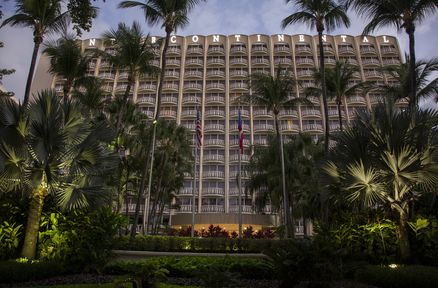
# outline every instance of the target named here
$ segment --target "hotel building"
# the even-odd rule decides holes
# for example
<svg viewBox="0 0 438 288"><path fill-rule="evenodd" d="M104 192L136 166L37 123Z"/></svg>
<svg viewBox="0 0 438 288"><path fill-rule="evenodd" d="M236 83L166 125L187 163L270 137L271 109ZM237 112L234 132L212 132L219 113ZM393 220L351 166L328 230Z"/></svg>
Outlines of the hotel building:
<svg viewBox="0 0 438 288"><path fill-rule="evenodd" d="M197 178L196 229L213 224L237 231L238 215L238 188L237 184L239 137L237 125L238 113L236 98L245 93L251 93L247 83L248 76L254 73L275 74L279 66L290 69L296 77L298 83L290 97L303 97L303 88L314 85L313 72L319 65L319 45L317 36L303 35L257 35L246 35L172 36L167 54L167 66L165 70L160 117L175 121L189 129L194 136L197 106L200 110L203 132L203 144L200 150ZM325 64L328 68L334 66L337 60L346 60L360 69L353 82L371 80L381 84L395 81L388 75L382 74L379 68L389 65L397 65L401 63L400 49L396 38L389 36L371 36L325 35L324 39ZM302 105L294 109L280 112L280 129L284 136L305 132L317 137L322 136L324 129L324 119L328 117L331 131L339 129L338 112L334 101L329 101L328 115L324 115L321 97L310 97L311 105ZM243 106L241 112L245 137L242 159L243 183L249 175L245 172L250 158L252 145L267 145L267 135L274 131L273 115L263 107ZM127 72L115 70L105 59L95 58L91 64L89 72L105 81L104 89L109 97L124 94L127 83ZM191 225L193 178L188 174L184 186L177 194L175 209L167 212L171 226L180 227ZM139 104L143 113L152 118L155 112L155 104L157 100L157 78L145 77L137 80L130 97ZM256 228L277 224L277 217L268 204L261 213L253 210L253 196L247 195L242 197L243 227L251 225ZM342 106L343 119L347 125L354 116L356 108L372 108L383 96L377 91L371 91L366 95L356 95L346 100ZM45 88L51 88L62 94L63 80L48 74L49 60L44 54L40 60L33 86L33 92ZM109 50L100 39L88 39L81 41L83 51L98 49ZM158 47L152 65L160 66L160 52ZM297 222L297 234L302 233L303 226L301 220ZM128 203L130 213L134 211L135 204ZM396 105L405 106L403 101ZM152 43L158 39L152 36Z"/></svg>

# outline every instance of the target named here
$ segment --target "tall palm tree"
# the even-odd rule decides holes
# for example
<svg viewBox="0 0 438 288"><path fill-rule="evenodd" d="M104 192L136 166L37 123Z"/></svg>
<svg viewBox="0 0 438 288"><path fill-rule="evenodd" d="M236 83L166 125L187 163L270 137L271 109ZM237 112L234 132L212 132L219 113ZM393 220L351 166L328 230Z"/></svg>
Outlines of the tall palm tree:
<svg viewBox="0 0 438 288"><path fill-rule="evenodd" d="M415 34L416 26L420 24L426 19L438 11L438 4L436 0L345 0L346 4L351 6L357 11L359 15L365 15L371 20L364 29L363 33L367 34L372 32L376 29L387 26L394 26L399 30L404 29L409 38L409 75L410 82L409 89L410 109L415 109L414 107L418 105L418 100L416 96L417 87L415 71L416 64L415 45Z"/></svg>
<svg viewBox="0 0 438 288"><path fill-rule="evenodd" d="M370 83L364 82L360 82L355 84L351 84L355 77L355 73L359 73L359 69L343 61L337 60L334 68L329 68L325 70L325 77L327 93L328 98L334 99L337 105L338 111L338 117L341 132L343 130L342 111L342 105L345 100L352 96L356 95L357 93L361 93L365 94L366 89ZM321 87L307 87L304 92L307 96L316 96L321 95L322 91ZM320 72L316 71L314 77L317 83L321 83L322 78Z"/></svg>
<svg viewBox="0 0 438 288"><path fill-rule="evenodd" d="M242 97L242 101L256 105L263 106L273 112L276 135L277 142L279 146L281 164L284 168L283 142L280 130L278 117L281 110L295 107L301 103L308 103L309 101L304 98L291 98L292 93L296 87L296 82L294 76L288 71L279 66L276 73L276 76L267 75L260 73L253 74L250 78L250 85L253 93ZM286 187L285 172L283 168L281 174L283 181L283 198L285 218L285 224L287 228L287 237L294 235L293 221L290 213L291 207Z"/></svg>
<svg viewBox="0 0 438 288"><path fill-rule="evenodd" d="M144 13L146 22L151 25L155 25L161 23L161 27L164 28L166 34L161 59L161 72L158 85L158 90L157 112L155 116L155 120L158 120L161 102L161 98L162 88L167 59L166 58L167 51L172 33L176 31L177 29L182 28L189 23L188 12L203 0L145 0L144 3L137 1L123 1L119 4L119 8L126 8L139 7Z"/></svg>
<svg viewBox="0 0 438 288"><path fill-rule="evenodd" d="M24 96L23 107L26 107L29 101L30 91L37 58L40 46L43 41L44 36L49 33L66 31L65 30L68 14L67 12L61 13L61 0L36 0L32 1L24 0L15 0L16 4L16 14L4 20L0 28L6 25L28 27L33 29L34 41L34 46L31 63L28 74Z"/></svg>
<svg viewBox="0 0 438 288"><path fill-rule="evenodd" d="M358 115L352 126L336 137L337 144L333 151L332 157L325 167L326 172L335 179L337 186L347 194L347 199L360 202L363 206L372 207L387 205L399 216L398 232L401 259L408 262L411 256L407 225L411 205L422 194L433 192L438 184L438 163L437 144L438 136L436 128L438 124L438 112L432 110L398 111L391 102L379 104L372 112L361 111Z"/></svg>
<svg viewBox="0 0 438 288"><path fill-rule="evenodd" d="M74 36L70 35L65 35L56 41L53 41L46 43L43 53L47 55L50 60L50 65L49 72L60 77L66 79L63 87L64 101L68 99L72 87L76 87L90 80L91 77L87 77L87 72L88 66L92 58L88 55L83 55L81 52L81 48L78 44Z"/></svg>
<svg viewBox="0 0 438 288"><path fill-rule="evenodd" d="M348 28L350 25L350 21L346 13L346 6L338 4L336 0L286 0L286 3L295 2L297 12L293 13L282 20L282 25L283 29L290 25L297 23L307 23L312 29L316 28L319 40L320 68L323 102L325 118L325 151L327 154L329 147L329 140L330 136L329 127L328 114L327 93L325 77L323 35L324 31L328 32L343 25Z"/></svg>
<svg viewBox="0 0 438 288"><path fill-rule="evenodd" d="M417 101L431 97L435 98L435 101L438 101L438 77L432 78L431 80L431 76L438 71L438 58L433 58L429 60L418 60L415 65L416 85L416 93L415 97ZM382 68L383 72L391 76L394 80L395 85L390 83L380 87L384 94L390 96L394 100L398 100L405 99L407 95L410 95L410 64L409 57L407 57L407 62L396 66L389 66Z"/></svg>
<svg viewBox="0 0 438 288"><path fill-rule="evenodd" d="M127 70L128 76L128 83L122 99L122 106L119 112L116 125L117 133L120 133L122 116L125 111L128 98L131 90L135 85L136 80L143 75L155 75L159 70L151 64L154 56L150 42L149 37L144 34L139 23L134 21L131 27L129 27L124 23L119 23L117 29L111 29L103 34L104 41L109 45L115 44L115 49L114 53L103 53L102 56L107 59L119 70Z"/></svg>
<svg viewBox="0 0 438 288"><path fill-rule="evenodd" d="M103 82L102 80L98 78L93 77L86 81L80 86L74 89L72 96L79 101L90 119L94 119L97 115L102 115L106 106L105 92L102 88Z"/></svg>
<svg viewBox="0 0 438 288"><path fill-rule="evenodd" d="M99 199L105 191L104 186L105 175L113 169L112 161L108 161L109 152L103 142L109 142L113 135L109 127L103 123L93 125L82 116L80 106L76 103L69 101L62 103L54 91L45 90L39 93L30 104L29 109L24 109L10 100L4 100L0 106L0 192L19 192L29 196L29 206L23 246L21 255L29 259L35 258L37 240L42 209L46 198L49 194L53 195L62 208L75 208L87 206L91 203L97 204Z"/></svg>

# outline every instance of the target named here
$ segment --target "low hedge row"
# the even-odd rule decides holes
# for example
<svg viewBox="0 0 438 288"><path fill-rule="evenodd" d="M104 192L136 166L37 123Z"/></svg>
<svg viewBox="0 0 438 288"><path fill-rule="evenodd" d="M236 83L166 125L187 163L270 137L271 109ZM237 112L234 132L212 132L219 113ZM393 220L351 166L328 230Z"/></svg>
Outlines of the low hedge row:
<svg viewBox="0 0 438 288"><path fill-rule="evenodd" d="M200 271L204 271L210 269L225 269L232 273L238 273L242 278L249 279L273 279L275 276L275 271L271 262L265 259L255 259L228 257L182 257L171 256L167 257L154 257L142 260L130 261L119 261L107 264L102 271L106 274L117 275L131 274L135 271L137 271L143 266L155 266L169 270L168 277L179 277L186 278L197 277Z"/></svg>
<svg viewBox="0 0 438 288"><path fill-rule="evenodd" d="M434 288L438 287L438 268L436 267L415 265L407 266L400 266L396 268L391 268L387 266L374 266L368 265L357 270L355 274L355 279L360 282L387 288L410 288L415 287L430 288Z"/></svg>
<svg viewBox="0 0 438 288"><path fill-rule="evenodd" d="M12 283L32 281L37 280L44 279L65 274L66 272L63 266L58 263L54 262L45 262L23 263L18 262L14 261L2 261L0 264L0 283Z"/></svg>
<svg viewBox="0 0 438 288"><path fill-rule="evenodd" d="M193 252L214 252L237 253L261 253L264 251L274 248L280 248L288 245L295 240L251 239L241 239L219 238L198 238L167 236L153 236L137 235L134 241L130 242L128 237L122 237L116 240L114 249L123 250L145 251L178 252L188 251Z"/></svg>

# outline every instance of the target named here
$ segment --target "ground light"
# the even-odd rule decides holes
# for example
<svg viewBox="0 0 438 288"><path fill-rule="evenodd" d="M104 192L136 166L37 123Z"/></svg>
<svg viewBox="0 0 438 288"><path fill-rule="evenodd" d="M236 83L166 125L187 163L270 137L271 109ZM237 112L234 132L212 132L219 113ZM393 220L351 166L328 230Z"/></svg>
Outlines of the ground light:
<svg viewBox="0 0 438 288"><path fill-rule="evenodd" d="M388 267L394 269L398 268L400 266L396 264L389 264Z"/></svg>

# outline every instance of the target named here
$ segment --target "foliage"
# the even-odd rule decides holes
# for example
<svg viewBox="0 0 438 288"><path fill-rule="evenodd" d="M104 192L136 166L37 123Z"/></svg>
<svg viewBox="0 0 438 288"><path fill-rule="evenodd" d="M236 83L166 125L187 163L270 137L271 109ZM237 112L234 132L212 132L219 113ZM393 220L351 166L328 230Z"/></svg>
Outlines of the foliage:
<svg viewBox="0 0 438 288"><path fill-rule="evenodd" d="M257 259L252 258L230 257L195 257L191 256L189 257L156 257L135 261L118 261L107 264L104 268L104 273L119 275L128 274L142 266L147 266L153 264L165 269L169 271L169 277L194 277L198 276L198 271L202 269L215 269L223 272L227 272L235 274L239 274L242 278L249 279L272 279L274 272L271 262L266 259L261 258Z"/></svg>
<svg viewBox="0 0 438 288"><path fill-rule="evenodd" d="M164 268L161 268L158 263L152 262L148 262L146 263L142 263L142 265L128 264L129 268L128 269L130 276L126 279L122 280L123 283L129 282L133 283L133 287L146 288L156 288L160 282L167 280L167 274L170 272Z"/></svg>
<svg viewBox="0 0 438 288"><path fill-rule="evenodd" d="M437 287L438 283L438 268L423 266L416 266L400 266L396 268L391 268L387 266L367 266L357 270L355 275L355 279L363 283L366 283L380 287L394 288L417 287L428 288Z"/></svg>
<svg viewBox="0 0 438 288"><path fill-rule="evenodd" d="M0 223L0 259L8 259L14 256L16 256L18 247L20 242L20 236L22 233L23 224L10 223L5 221L2 223Z"/></svg>
<svg viewBox="0 0 438 288"><path fill-rule="evenodd" d="M408 223L414 234L413 249L416 253L415 256L418 257L417 261L425 265L429 265L438 266L438 220L435 218L428 219L419 217Z"/></svg>
<svg viewBox="0 0 438 288"><path fill-rule="evenodd" d="M65 273L65 269L60 263L54 262L48 262L38 261L30 262L26 261L21 263L11 260L13 261L4 261L0 262L0 283L14 283L31 281L48 278L61 275Z"/></svg>
<svg viewBox="0 0 438 288"><path fill-rule="evenodd" d="M67 4L67 8L69 12L71 19L74 24L73 29L77 32L78 36L81 36L81 29L88 32L92 26L92 20L97 17L97 8L92 5L91 0L69 0ZM95 1L97 0L92 0Z"/></svg>

